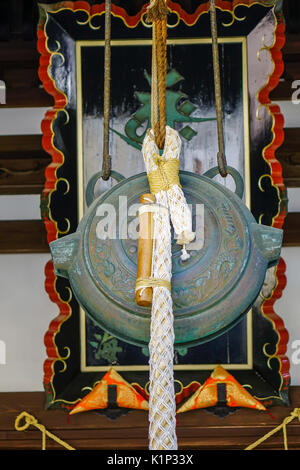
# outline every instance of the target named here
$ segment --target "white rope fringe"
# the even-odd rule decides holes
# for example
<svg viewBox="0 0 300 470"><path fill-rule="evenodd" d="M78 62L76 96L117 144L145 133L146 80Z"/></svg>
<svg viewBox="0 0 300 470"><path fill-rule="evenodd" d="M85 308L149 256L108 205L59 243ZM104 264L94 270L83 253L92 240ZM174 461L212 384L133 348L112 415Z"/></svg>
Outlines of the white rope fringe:
<svg viewBox="0 0 300 470"><path fill-rule="evenodd" d="M153 288L150 334L149 353L150 382L149 389L149 450L177 450L176 423L176 410L173 367L174 349L173 307L170 290L165 287L158 286ZM169 210L154 212L154 223L152 267L151 277L155 279L161 279L171 282L172 272L171 245L171 233L170 216L177 239L177 243L184 245L193 240L195 235L192 231L192 222L191 213L186 201L182 190L177 184L166 191L160 191L155 194L157 204ZM155 142L152 130L148 130L147 134L144 140L142 151L147 173L157 169L157 156L159 152ZM181 141L177 132L167 125L166 130L165 148L161 158L166 160L180 157ZM187 260L189 256L184 246L182 257Z"/></svg>

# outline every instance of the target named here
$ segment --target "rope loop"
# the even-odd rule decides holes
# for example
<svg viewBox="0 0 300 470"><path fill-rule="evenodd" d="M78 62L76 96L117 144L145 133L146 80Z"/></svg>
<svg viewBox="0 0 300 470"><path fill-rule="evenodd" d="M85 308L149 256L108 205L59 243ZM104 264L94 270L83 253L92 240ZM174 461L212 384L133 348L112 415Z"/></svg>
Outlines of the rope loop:
<svg viewBox="0 0 300 470"><path fill-rule="evenodd" d="M15 420L15 429L18 431L24 431L31 426L33 426L40 430L42 434L42 450L46 450L46 436L47 436L65 448L69 450L76 450L65 442L47 430L45 426L39 423L36 418L25 411L24 411L19 414ZM22 420L25 420L24 426L20 424Z"/></svg>
<svg viewBox="0 0 300 470"><path fill-rule="evenodd" d="M25 412L20 413L16 419L15 422L15 429L19 431L23 431L27 429L28 427L32 425L36 426L38 422L36 418L24 411ZM20 424L23 419L25 421L24 425L22 425Z"/></svg>

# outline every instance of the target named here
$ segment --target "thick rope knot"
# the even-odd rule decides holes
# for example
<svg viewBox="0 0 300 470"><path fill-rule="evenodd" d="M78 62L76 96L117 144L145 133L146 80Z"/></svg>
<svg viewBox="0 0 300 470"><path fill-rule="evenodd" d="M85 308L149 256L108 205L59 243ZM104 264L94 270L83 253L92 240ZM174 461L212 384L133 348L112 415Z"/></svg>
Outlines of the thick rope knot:
<svg viewBox="0 0 300 470"><path fill-rule="evenodd" d="M47 430L45 426L38 422L36 418L25 411L24 411L19 414L15 420L15 429L18 431L24 431L31 426L36 427L42 434L42 450L46 450L46 438L47 436L65 448L69 450L75 450L74 448L53 434ZM26 422L22 425L21 423L23 419Z"/></svg>
<svg viewBox="0 0 300 470"><path fill-rule="evenodd" d="M181 187L179 177L179 160L175 158L167 160L159 156L155 156L155 162L157 169L147 174L151 193L155 194L161 191L167 191L175 185Z"/></svg>
<svg viewBox="0 0 300 470"><path fill-rule="evenodd" d="M146 21L149 23L156 21L165 19L168 13L168 8L166 4L166 0L152 0L147 8L147 14Z"/></svg>
<svg viewBox="0 0 300 470"><path fill-rule="evenodd" d="M166 125L165 132L166 137L164 149L161 156L155 141L153 129L148 129L143 144L142 150L147 172L148 180L151 193L157 195L162 191L166 193L167 198L166 205L169 209L172 222L177 240L177 244L183 245L182 260L186 260L190 257L183 246L188 244L194 240L195 234L192 230L192 222L191 213L184 196L180 182L179 175L181 140L177 131Z"/></svg>
<svg viewBox="0 0 300 470"><path fill-rule="evenodd" d="M19 431L23 431L27 429L28 427L32 425L36 426L38 423L37 419L35 418L31 415L24 411L25 412L20 413L16 419L15 422L15 429ZM22 420L24 420L25 421L23 425L21 425Z"/></svg>

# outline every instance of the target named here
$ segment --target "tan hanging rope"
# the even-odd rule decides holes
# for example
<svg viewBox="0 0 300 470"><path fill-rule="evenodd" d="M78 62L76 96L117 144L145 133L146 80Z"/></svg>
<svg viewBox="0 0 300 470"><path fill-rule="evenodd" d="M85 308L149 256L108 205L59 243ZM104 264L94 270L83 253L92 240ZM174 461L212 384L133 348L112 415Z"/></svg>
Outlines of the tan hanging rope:
<svg viewBox="0 0 300 470"><path fill-rule="evenodd" d="M40 430L42 434L42 450L46 450L46 436L47 436L68 450L76 450L68 444L47 430L44 425L40 424L36 418L23 410L17 417L15 421L15 429L18 431L24 431L31 426L33 426ZM23 419L26 422L22 425L21 423Z"/></svg>
<svg viewBox="0 0 300 470"><path fill-rule="evenodd" d="M111 70L111 0L105 0L105 37L104 60L104 98L103 131L103 147L102 176L103 180L108 180L110 176L111 172L111 158L109 154L109 128L110 106L110 92Z"/></svg>
<svg viewBox="0 0 300 470"><path fill-rule="evenodd" d="M221 90L220 72L219 55L218 47L217 28L216 11L215 0L210 0L209 4L210 6L210 17L211 27L212 47L213 63L214 77L215 95L216 107L217 123L218 137L218 152L217 157L219 172L222 177L227 177L227 164L225 152L223 121L222 101Z"/></svg>
<svg viewBox="0 0 300 470"><path fill-rule="evenodd" d="M153 0L148 7L146 20L148 23L152 23L152 71L151 118L151 126L154 132L155 140L159 149L163 149L165 138L166 116L166 84L167 62L167 19L168 9L166 5L166 0Z"/></svg>

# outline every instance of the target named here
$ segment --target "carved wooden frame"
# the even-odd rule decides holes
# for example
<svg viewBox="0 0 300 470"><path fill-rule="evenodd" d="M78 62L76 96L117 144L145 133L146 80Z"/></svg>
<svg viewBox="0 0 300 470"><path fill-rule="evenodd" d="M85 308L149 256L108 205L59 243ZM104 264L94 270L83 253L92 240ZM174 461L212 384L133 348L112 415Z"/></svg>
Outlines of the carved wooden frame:
<svg viewBox="0 0 300 470"><path fill-rule="evenodd" d="M42 122L43 146L53 160L46 170L46 180L42 200L42 213L49 242L75 230L79 221L73 204L76 199L76 175L73 167L72 152L76 151L76 129L74 111L74 104L70 107L68 92L71 93L70 85L65 81L65 88L58 89L55 75L55 62L60 61L74 67L75 55L74 48L70 48L66 58L61 51L57 39L47 36L46 26L49 16L53 17L63 11L76 15L77 23L89 29L88 39L97 37L98 23L104 12L104 3L92 5L83 1L57 3L49 7L41 21L38 33L38 49L41 55L39 73L45 89L54 99L54 106L46 114ZM277 85L283 70L281 50L284 43L284 23L280 11L276 10L276 1L263 2L239 0L229 1L215 0L218 11L225 12L231 19L228 24L234 27L244 19L238 15L240 7L250 10L252 6L259 5L273 14L275 27L273 43L269 46L263 42L257 54L269 54L274 67L264 86L256 92L258 120L263 123L263 130L269 137L251 151L260 157L251 160L251 188L253 213L258 221L281 228L286 214L285 201L285 189L280 165L274 154L283 141L283 119L278 106L271 103L268 95ZM48 408L72 408L80 399L86 387L91 387L103 374L81 371L79 307L73 296L67 280L55 276L52 260L45 267L45 288L51 300L57 305L59 313L51 323L45 335L47 358L44 364L44 385L46 392ZM274 312L274 303L281 295L286 283L284 262L281 258L278 266L271 272L270 278L255 305L255 331L264 331L268 322L268 342L257 335L253 340L256 350L252 370L234 370L234 377L249 388L251 392L266 405L288 404L289 377L289 361L285 355L287 346L288 335L281 318ZM208 10L208 2L202 2L192 14L188 14L177 2L169 1L169 9L187 26L195 25ZM130 16L124 9L112 3L112 15L121 20L131 32L142 23L146 7L146 1L140 11L134 16ZM178 402L192 392L195 382L202 383L209 374L209 370L202 370L196 377L181 371L181 389L177 396ZM145 394L146 374L138 375L132 371L123 375L131 383L135 382L138 389ZM65 141L73 142L66 151ZM69 42L76 42L76 32ZM252 119L250 126L256 126Z"/></svg>

